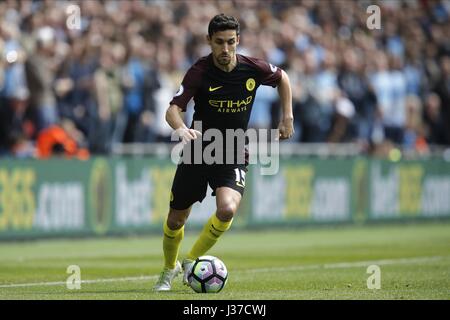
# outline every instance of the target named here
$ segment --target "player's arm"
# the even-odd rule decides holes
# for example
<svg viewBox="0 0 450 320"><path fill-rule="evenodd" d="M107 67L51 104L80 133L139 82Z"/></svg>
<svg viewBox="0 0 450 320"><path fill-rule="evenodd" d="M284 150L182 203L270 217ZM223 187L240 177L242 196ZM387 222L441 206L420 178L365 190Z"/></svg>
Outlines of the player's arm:
<svg viewBox="0 0 450 320"><path fill-rule="evenodd" d="M284 70L281 70L282 75L279 84L277 88L280 99L280 101L282 112L282 116L278 128L280 132L280 139L286 139L290 138L294 133L293 121L292 98L292 92L290 83L289 78L287 74Z"/></svg>
<svg viewBox="0 0 450 320"><path fill-rule="evenodd" d="M189 129L184 122L182 115L183 110L178 106L174 104L171 104L166 112L165 118L167 122L176 132L182 140L184 144L199 137L202 134L198 131L193 129Z"/></svg>
<svg viewBox="0 0 450 320"><path fill-rule="evenodd" d="M204 59L200 59L189 69L184 77L179 89L169 104L169 107L166 112L165 118L167 122L175 131L178 137L182 139L183 143L186 143L201 136L201 132L188 128L184 122L183 112L185 112L189 101L194 97L198 90L202 80L205 69L204 65L206 60Z"/></svg>

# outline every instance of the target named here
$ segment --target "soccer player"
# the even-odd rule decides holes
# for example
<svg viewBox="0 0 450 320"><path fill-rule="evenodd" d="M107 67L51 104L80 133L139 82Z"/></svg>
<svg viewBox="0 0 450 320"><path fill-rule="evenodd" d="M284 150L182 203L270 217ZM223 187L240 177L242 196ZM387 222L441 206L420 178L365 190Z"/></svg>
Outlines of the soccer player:
<svg viewBox="0 0 450 320"><path fill-rule="evenodd" d="M216 16L209 22L207 40L212 52L207 56L200 58L187 72L178 91L172 100L166 114L166 120L187 145L193 145L195 139L200 139L207 129L217 129L224 134L227 129L238 129L247 130L250 114L258 85L269 85L277 88L282 109L282 116L279 126L279 139L289 139L293 134L292 94L288 76L283 70L262 60L237 54L236 49L240 39L240 27L238 21L233 17L221 14ZM249 161L229 163L225 161L211 164L178 163L171 190L170 209L163 227L163 247L165 266L154 288L157 292L171 290L172 280L184 270L183 284L187 284L188 269L196 258L205 254L230 227L244 192L246 167ZM184 235L184 226L194 203L203 200L209 183L216 198L216 212L211 215L193 246L181 264L178 260L179 248ZM195 102L193 123L189 129L183 121L182 113L193 96ZM238 154L246 151L236 147L233 151L222 149L226 152L234 152L234 160L239 159ZM201 121L202 127L201 132L194 129L194 121ZM202 143L203 148L208 144Z"/></svg>

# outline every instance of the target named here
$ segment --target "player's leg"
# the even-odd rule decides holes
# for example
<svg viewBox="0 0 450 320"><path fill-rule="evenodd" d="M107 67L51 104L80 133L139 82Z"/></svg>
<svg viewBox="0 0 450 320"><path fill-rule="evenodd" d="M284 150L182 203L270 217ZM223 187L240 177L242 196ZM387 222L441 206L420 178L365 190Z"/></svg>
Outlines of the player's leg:
<svg viewBox="0 0 450 320"><path fill-rule="evenodd" d="M182 272L182 267L179 261L177 260L181 243L184 236L184 225L191 211L191 205L189 208L182 210L177 210L170 207L169 213L163 227L163 243L164 263L164 267L157 282L154 287L154 291L169 291L173 280L178 274Z"/></svg>
<svg viewBox="0 0 450 320"><path fill-rule="evenodd" d="M184 226L187 219L190 213L192 207L190 206L189 208L182 210L177 210L170 207L169 213L163 227L163 248L165 263L165 268L170 269L175 268L181 242L184 236Z"/></svg>
<svg viewBox="0 0 450 320"><path fill-rule="evenodd" d="M184 271L183 283L187 284L188 271L194 260L200 256L205 255L218 240L224 232L228 230L232 224L233 218L237 211L244 192L245 182L245 176L246 168L243 166L218 166L213 169L213 173L209 175L210 180L210 184L214 191L213 195L215 194L217 207L216 211L208 220L204 226L201 233L188 254L186 259L184 259L182 264Z"/></svg>
<svg viewBox="0 0 450 320"><path fill-rule="evenodd" d="M184 272L183 281L184 285L188 283L188 271L196 258L203 255L215 245L224 232L228 230L232 224L233 218L236 213L240 203L242 196L239 192L228 187L220 187L216 189L216 198L217 210L208 220L204 226L201 233L191 249L187 256L183 261L182 265Z"/></svg>
<svg viewBox="0 0 450 320"><path fill-rule="evenodd" d="M234 216L239 206L242 197L239 192L228 187L220 187L216 189L216 199L217 209L215 213L211 215L211 216L205 225L199 237L186 257L191 260L195 260L196 258L205 254L218 240L222 234L230 228Z"/></svg>
<svg viewBox="0 0 450 320"><path fill-rule="evenodd" d="M192 204L203 199L206 195L207 181L202 178L198 169L191 166L180 165L177 169L171 191L170 208L168 216L163 225L163 241L164 263L164 268L154 288L157 291L166 291L170 290L172 281L182 270L182 266L177 260L182 240L184 236L184 225L191 211Z"/></svg>

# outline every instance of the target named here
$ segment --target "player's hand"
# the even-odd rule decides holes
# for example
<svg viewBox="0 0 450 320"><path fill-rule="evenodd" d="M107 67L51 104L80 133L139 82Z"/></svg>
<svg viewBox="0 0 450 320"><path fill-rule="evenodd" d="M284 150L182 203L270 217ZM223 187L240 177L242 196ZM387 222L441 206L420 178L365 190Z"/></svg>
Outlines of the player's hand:
<svg viewBox="0 0 450 320"><path fill-rule="evenodd" d="M292 137L294 133L293 120L293 118L287 118L282 120L281 120L278 127L279 131L279 139L283 140L288 139Z"/></svg>
<svg viewBox="0 0 450 320"><path fill-rule="evenodd" d="M201 137L202 133L197 130L186 128L180 128L176 130L176 133L179 138L180 138L183 144L187 144L189 141L194 140L200 137Z"/></svg>

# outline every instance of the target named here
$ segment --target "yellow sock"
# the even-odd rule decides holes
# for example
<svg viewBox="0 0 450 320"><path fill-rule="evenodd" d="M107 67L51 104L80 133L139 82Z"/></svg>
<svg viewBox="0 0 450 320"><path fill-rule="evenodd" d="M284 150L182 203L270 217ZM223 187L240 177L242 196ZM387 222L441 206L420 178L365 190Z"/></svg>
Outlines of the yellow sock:
<svg viewBox="0 0 450 320"><path fill-rule="evenodd" d="M227 222L223 222L217 218L216 214L213 214L209 219L205 225L199 237L186 257L189 259L194 260L200 256L204 255L217 241L220 236L226 231L230 228L233 219Z"/></svg>
<svg viewBox="0 0 450 320"><path fill-rule="evenodd" d="M166 221L163 227L164 232L163 241L163 249L165 260L165 268L171 269L175 268L176 263L181 242L184 236L184 226L177 230L173 230L169 228Z"/></svg>

